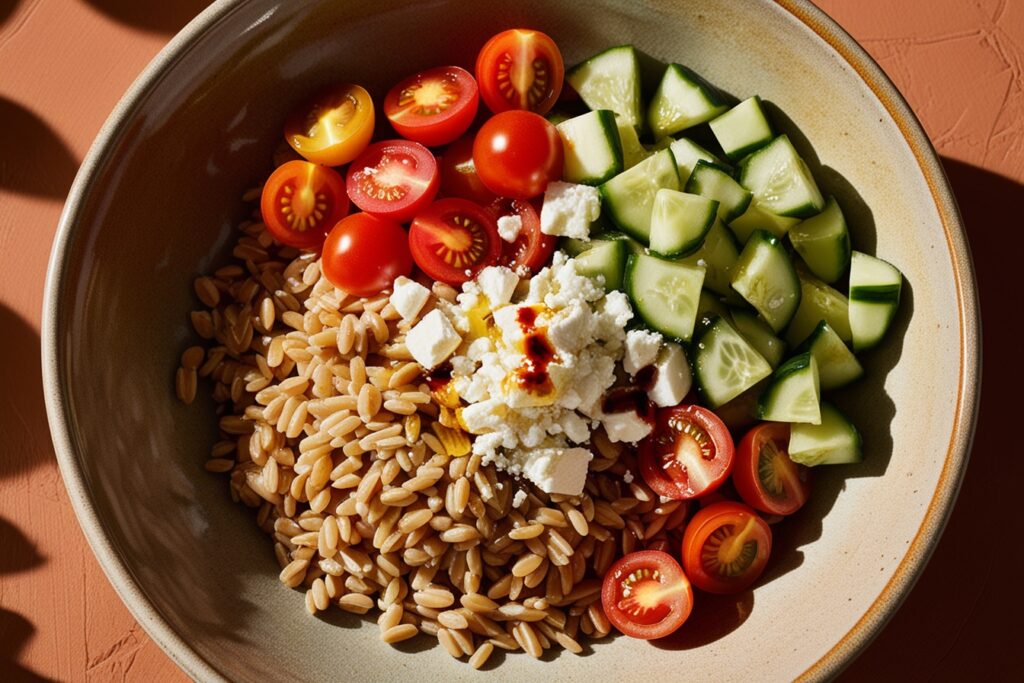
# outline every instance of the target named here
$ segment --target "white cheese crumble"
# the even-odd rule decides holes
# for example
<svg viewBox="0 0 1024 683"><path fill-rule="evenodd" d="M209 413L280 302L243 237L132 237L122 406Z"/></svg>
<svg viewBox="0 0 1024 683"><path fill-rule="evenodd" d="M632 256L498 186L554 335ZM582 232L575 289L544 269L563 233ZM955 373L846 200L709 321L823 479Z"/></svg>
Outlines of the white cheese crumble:
<svg viewBox="0 0 1024 683"><path fill-rule="evenodd" d="M406 345L410 353L417 362L428 370L435 368L450 356L461 344L462 338L445 315L440 310L436 309L429 313L409 331L406 337Z"/></svg>
<svg viewBox="0 0 1024 683"><path fill-rule="evenodd" d="M517 508L521 507L526 500L528 496L526 489L520 489L515 493L513 497L512 504L513 508Z"/></svg>
<svg viewBox="0 0 1024 683"><path fill-rule="evenodd" d="M685 354L681 346L675 343L669 343L659 352L654 364L656 371L655 381L648 393L650 400L659 407L677 406L690 391L692 384L692 377L690 367Z"/></svg>
<svg viewBox="0 0 1024 683"><path fill-rule="evenodd" d="M415 318L423 308L430 296L430 289L404 276L400 276L394 280L393 292L390 297L390 303L404 320L409 320Z"/></svg>
<svg viewBox="0 0 1024 683"><path fill-rule="evenodd" d="M500 237L505 241L511 243L517 239L522 228L522 218L518 215L509 215L507 216L502 216L497 219L497 229Z"/></svg>
<svg viewBox="0 0 1024 683"><path fill-rule="evenodd" d="M629 375L634 375L641 369L655 362L662 343L662 337L660 333L637 329L631 330L626 334L625 347L625 354L623 360L623 367Z"/></svg>
<svg viewBox="0 0 1024 683"><path fill-rule="evenodd" d="M589 225L599 217L601 205L598 189L592 186L555 181L548 184L545 194L540 218L542 234L562 236L584 240L589 240Z"/></svg>

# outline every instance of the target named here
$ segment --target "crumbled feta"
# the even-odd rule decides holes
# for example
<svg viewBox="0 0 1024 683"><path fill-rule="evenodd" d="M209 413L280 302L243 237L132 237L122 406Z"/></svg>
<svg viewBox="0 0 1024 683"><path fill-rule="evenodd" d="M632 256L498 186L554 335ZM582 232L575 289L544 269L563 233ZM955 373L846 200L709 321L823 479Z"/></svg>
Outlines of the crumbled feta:
<svg viewBox="0 0 1024 683"><path fill-rule="evenodd" d="M513 508L517 508L521 507L526 500L528 496L526 489L519 489L513 496L512 504Z"/></svg>
<svg viewBox="0 0 1024 683"><path fill-rule="evenodd" d="M492 266L483 269L477 277L477 282L481 291L487 297L492 310L509 303L520 278L509 268L498 266Z"/></svg>
<svg viewBox="0 0 1024 683"><path fill-rule="evenodd" d="M625 340L625 353L623 359L623 367L629 375L634 375L641 369L655 362L662 343L662 337L659 333L636 329L627 332Z"/></svg>
<svg viewBox="0 0 1024 683"><path fill-rule="evenodd" d="M522 472L544 492L569 495L577 495L583 490L589 463L593 456L589 450L582 448L543 448L532 451L522 463Z"/></svg>
<svg viewBox="0 0 1024 683"><path fill-rule="evenodd" d="M497 229L500 237L505 241L511 243L517 239L522 228L522 218L518 215L509 215L507 216L502 216L497 219Z"/></svg>
<svg viewBox="0 0 1024 683"><path fill-rule="evenodd" d="M428 300L431 292L428 288L404 276L400 276L394 282L393 292L390 297L390 303L404 320L414 319L419 313Z"/></svg>
<svg viewBox="0 0 1024 683"><path fill-rule="evenodd" d="M660 352L654 364L656 369L656 375L653 385L648 393L650 400L659 407L677 406L689 392L692 385L692 378L691 371L684 352L681 346L675 343L668 343Z"/></svg>
<svg viewBox="0 0 1024 683"><path fill-rule="evenodd" d="M650 424L638 416L635 411L629 410L628 411L602 414L600 420L611 442L617 442L636 443L649 435L653 428Z"/></svg>
<svg viewBox="0 0 1024 683"><path fill-rule="evenodd" d="M628 484L634 482L634 476L631 471L628 470L623 473L623 481Z"/></svg>
<svg viewBox="0 0 1024 683"><path fill-rule="evenodd" d="M406 345L410 353L416 361L426 369L433 369L455 352L461 343L462 338L445 315L439 310L435 309L429 313L409 331L406 337Z"/></svg>
<svg viewBox="0 0 1024 683"><path fill-rule="evenodd" d="M600 196L596 187L555 181L548 184L545 194L540 219L543 234L562 236L585 240L589 240L589 226L600 216Z"/></svg>

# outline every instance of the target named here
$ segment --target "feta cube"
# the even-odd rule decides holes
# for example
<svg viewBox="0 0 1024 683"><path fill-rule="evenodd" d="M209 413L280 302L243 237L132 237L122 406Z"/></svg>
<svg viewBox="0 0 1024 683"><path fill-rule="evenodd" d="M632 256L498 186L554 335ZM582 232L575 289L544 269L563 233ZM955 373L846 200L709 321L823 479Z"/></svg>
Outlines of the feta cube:
<svg viewBox="0 0 1024 683"><path fill-rule="evenodd" d="M650 400L659 407L666 407L678 405L689 392L692 385L692 378L691 371L684 352L681 346L675 343L668 343L660 352L654 364L656 369L656 376L653 385L648 393Z"/></svg>
<svg viewBox="0 0 1024 683"><path fill-rule="evenodd" d="M522 228L522 218L518 215L510 215L508 216L502 216L497 219L497 229L500 237L505 241L511 243L517 239Z"/></svg>
<svg viewBox="0 0 1024 683"><path fill-rule="evenodd" d="M450 356L461 345L462 338L445 315L439 310L433 310L411 329L406 337L406 345L410 353L417 362L428 370L435 368Z"/></svg>
<svg viewBox="0 0 1024 683"><path fill-rule="evenodd" d="M625 340L625 352L623 360L623 367L629 375L634 375L641 369L655 362L662 343L662 337L659 333L636 329L627 332Z"/></svg>
<svg viewBox="0 0 1024 683"><path fill-rule="evenodd" d="M548 184L545 194L541 214L541 230L544 234L562 236L585 240L589 240L589 227L600 215L600 196L596 187L555 181Z"/></svg>
<svg viewBox="0 0 1024 683"><path fill-rule="evenodd" d="M519 281L518 276L511 270L505 267L497 266L492 266L483 269L477 276L477 281L481 290L488 300L492 310L509 303Z"/></svg>
<svg viewBox="0 0 1024 683"><path fill-rule="evenodd" d="M512 504L513 508L517 508L521 507L528 497L528 492L524 489L519 489L513 496Z"/></svg>
<svg viewBox="0 0 1024 683"><path fill-rule="evenodd" d="M602 414L600 420L611 442L635 443L646 437L652 430L652 426L642 419L633 410L621 412Z"/></svg>
<svg viewBox="0 0 1024 683"><path fill-rule="evenodd" d="M570 306L559 311L555 316L549 327L548 335L550 340L557 348L577 353L584 347L591 343L593 321L590 308L585 302L574 301Z"/></svg>
<svg viewBox="0 0 1024 683"><path fill-rule="evenodd" d="M430 290L422 285L404 276L400 276L394 282L393 292L390 298L390 303L404 320L411 320L417 316L429 298Z"/></svg>
<svg viewBox="0 0 1024 683"><path fill-rule="evenodd" d="M469 404L462 409L462 418L471 433L478 434L496 430L501 424L506 412L506 405L500 399L490 399L481 402Z"/></svg>
<svg viewBox="0 0 1024 683"><path fill-rule="evenodd" d="M583 490L589 463L593 456L588 449L573 447L575 448L543 448L530 451L527 457L523 458L522 471L525 476L532 481L544 492L566 495L580 495Z"/></svg>

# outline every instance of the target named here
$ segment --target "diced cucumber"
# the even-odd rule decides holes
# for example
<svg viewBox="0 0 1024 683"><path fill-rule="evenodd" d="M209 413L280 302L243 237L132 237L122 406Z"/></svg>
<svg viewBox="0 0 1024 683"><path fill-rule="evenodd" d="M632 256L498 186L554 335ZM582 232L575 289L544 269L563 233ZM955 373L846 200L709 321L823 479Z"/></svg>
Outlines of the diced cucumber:
<svg viewBox="0 0 1024 683"><path fill-rule="evenodd" d="M780 135L766 146L744 158L740 163L740 183L753 193L755 199L764 210L780 215L805 218L820 212L824 207L824 200L810 171L791 143L787 135Z"/></svg>
<svg viewBox="0 0 1024 683"><path fill-rule="evenodd" d="M691 70L679 64L670 64L666 70L659 85L650 102L647 113L647 122L655 138L674 134L690 127L711 120L728 109L728 104L720 91Z"/></svg>
<svg viewBox="0 0 1024 683"><path fill-rule="evenodd" d="M763 109L760 97L755 94L709 122L711 129L723 150L730 159L739 159L769 143L775 135Z"/></svg>
<svg viewBox="0 0 1024 683"><path fill-rule="evenodd" d="M793 317L799 305L801 297L800 283L792 262L780 240L766 231L759 230L752 234L732 270L731 285L746 301L752 305L776 333L783 330Z"/></svg>
<svg viewBox="0 0 1024 683"><path fill-rule="evenodd" d="M821 213L806 219L795 226L788 233L793 247L814 274L822 280L830 284L836 282L846 270L851 258L851 248L847 225L839 205L833 197L829 197Z"/></svg>
<svg viewBox="0 0 1024 683"><path fill-rule="evenodd" d="M609 109L625 119L629 125L640 128L644 121L643 101L645 83L653 80L653 74L661 69L659 64L632 46L626 45L608 49L588 59L574 67L565 74L565 79L592 110Z"/></svg>
<svg viewBox="0 0 1024 683"><path fill-rule="evenodd" d="M801 293L800 304L786 332L786 339L791 347L796 347L810 335L822 320L826 321L845 343L852 340L849 318L849 303L846 297L825 283L808 274L798 271Z"/></svg>
<svg viewBox="0 0 1024 683"><path fill-rule="evenodd" d="M589 248L574 256L577 273L593 279L603 286L606 291L622 290L623 278L627 255L625 242L618 240L592 240Z"/></svg>
<svg viewBox="0 0 1024 683"><path fill-rule="evenodd" d="M810 352L818 362L819 376L822 391L841 388L861 377L864 371L860 363L839 336L823 319L808 339L800 346L799 352Z"/></svg>
<svg viewBox="0 0 1024 683"><path fill-rule="evenodd" d="M650 247L653 252L664 256L671 257L691 252L700 246L717 217L718 202L698 195L689 194L669 189L661 189L656 193L651 220Z"/></svg>
<svg viewBox="0 0 1024 683"><path fill-rule="evenodd" d="M615 116L616 128L619 135L620 144L623 154L623 170L628 170L648 157L650 153L640 142L636 129L627 120L619 116Z"/></svg>
<svg viewBox="0 0 1024 683"><path fill-rule="evenodd" d="M794 226L800 223L800 219L776 215L764 210L757 201L751 201L745 212L730 222L729 226L740 243L745 244L751 234L756 230L760 229L765 230L781 238Z"/></svg>
<svg viewBox="0 0 1024 683"><path fill-rule="evenodd" d="M705 274L704 269L647 255L632 255L628 258L625 275L625 288L640 318L653 329L669 337L684 341L690 340L693 332L701 289Z"/></svg>
<svg viewBox="0 0 1024 683"><path fill-rule="evenodd" d="M564 153L563 179L567 182L598 185L610 179L624 170L623 159L623 152L614 115L610 110L596 110L565 121L555 126L562 140Z"/></svg>
<svg viewBox="0 0 1024 683"><path fill-rule="evenodd" d="M821 424L794 424L791 428L788 454L793 462L810 467L821 465L857 463L863 461L863 455L861 438L857 430L850 420L837 409L828 403L821 403Z"/></svg>
<svg viewBox="0 0 1024 683"><path fill-rule="evenodd" d="M698 303L697 317L698 321L715 316L721 317L731 323L731 313L720 297L712 293L706 288L701 291ZM708 278L706 274L705 280Z"/></svg>
<svg viewBox="0 0 1024 683"><path fill-rule="evenodd" d="M565 121L582 115L591 110L581 101L559 101L545 117L551 123L556 126Z"/></svg>
<svg viewBox="0 0 1024 683"><path fill-rule="evenodd" d="M772 371L767 361L722 317L714 316L704 320L694 336L692 348L694 372L699 393L711 407L717 407L731 400L770 375Z"/></svg>
<svg viewBox="0 0 1024 683"><path fill-rule="evenodd" d="M769 363L774 368L778 367L784 356L786 348L786 343L777 337L771 327L758 316L748 310L734 309L731 314L734 327Z"/></svg>
<svg viewBox="0 0 1024 683"><path fill-rule="evenodd" d="M590 240L585 240L563 237L559 239L558 248L570 257L575 257L592 248L599 240L592 239Z"/></svg>
<svg viewBox="0 0 1024 683"><path fill-rule="evenodd" d="M724 297L735 297L735 293L730 286L733 267L739 255L739 249L731 233L720 220L716 220L706 235L700 248L692 254L681 259L680 262L705 268L706 274L704 286L714 292Z"/></svg>
<svg viewBox="0 0 1024 683"><path fill-rule="evenodd" d="M670 146L676 161L681 185L685 186L698 161L704 161L712 163L721 163L716 156L688 138L681 138L670 142Z"/></svg>
<svg viewBox="0 0 1024 683"><path fill-rule="evenodd" d="M645 244L649 243L651 217L655 196L658 190L663 188L679 190L678 174L672 152L668 149L656 153L633 167L616 176L600 186L604 206L612 219L623 231Z"/></svg>
<svg viewBox="0 0 1024 683"><path fill-rule="evenodd" d="M697 194L719 201L719 217L727 223L742 214L747 208L750 203L752 194L741 186L732 176L730 169L722 165L700 160L696 164L685 186L685 192Z"/></svg>
<svg viewBox="0 0 1024 683"><path fill-rule="evenodd" d="M794 423L804 423L817 424L821 423L819 377L817 363L812 354L808 352L791 358L774 372L766 389L759 399L758 408L758 417L763 420Z"/></svg>
<svg viewBox="0 0 1024 683"><path fill-rule="evenodd" d="M853 250L850 271L849 319L854 350L859 351L872 347L880 341L889 327L899 305L902 281L902 275L898 269L886 261Z"/></svg>

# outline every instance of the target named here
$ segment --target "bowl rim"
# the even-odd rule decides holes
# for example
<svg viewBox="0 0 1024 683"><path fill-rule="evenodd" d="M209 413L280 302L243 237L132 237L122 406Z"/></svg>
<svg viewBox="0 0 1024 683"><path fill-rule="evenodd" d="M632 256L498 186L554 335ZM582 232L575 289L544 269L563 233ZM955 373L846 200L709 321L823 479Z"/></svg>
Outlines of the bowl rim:
<svg viewBox="0 0 1024 683"><path fill-rule="evenodd" d="M959 318L960 364L952 433L937 485L921 524L887 584L852 628L825 654L803 672L797 680L823 680L836 676L875 638L903 602L932 555L954 505L966 469L974 435L980 393L981 335L977 286L968 241L954 196L935 150L915 114L891 80L859 44L827 14L807 0L774 0L839 54L882 104L909 146L928 185L942 224L953 269ZM59 304L66 280L67 261L81 205L109 151L120 139L122 126L156 85L201 36L249 0L216 0L175 35L133 82L102 127L78 171L59 220L51 252L45 284L41 331L42 377L48 421L59 467L80 526L110 583L144 630L183 671L195 680L226 681L226 677L180 636L148 599L119 553L97 512L70 428L70 407L62 387L62 364Z"/></svg>

